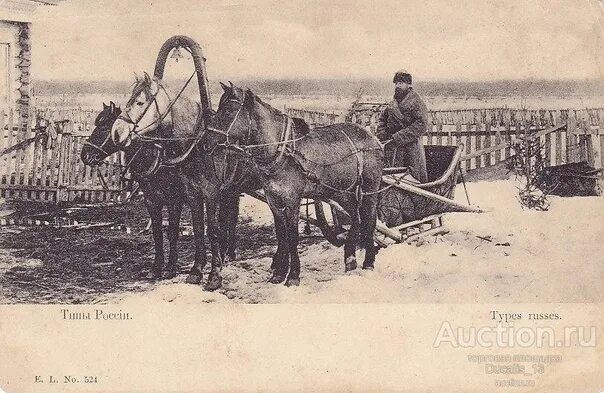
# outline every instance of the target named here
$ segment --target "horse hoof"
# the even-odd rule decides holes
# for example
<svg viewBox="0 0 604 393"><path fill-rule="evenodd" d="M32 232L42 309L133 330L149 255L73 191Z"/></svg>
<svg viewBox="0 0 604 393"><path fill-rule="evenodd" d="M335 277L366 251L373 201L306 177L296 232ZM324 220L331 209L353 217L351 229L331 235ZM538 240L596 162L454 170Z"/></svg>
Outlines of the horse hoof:
<svg viewBox="0 0 604 393"><path fill-rule="evenodd" d="M285 285L286 287L299 286L300 284L300 279L298 278L288 278L286 282L285 281Z"/></svg>
<svg viewBox="0 0 604 393"><path fill-rule="evenodd" d="M208 280L204 288L208 291L213 291L221 287L222 283L222 279L220 275L218 274L210 274L208 278Z"/></svg>
<svg viewBox="0 0 604 393"><path fill-rule="evenodd" d="M177 276L177 272L174 270L168 270L164 272L162 276L163 279L171 279Z"/></svg>
<svg viewBox="0 0 604 393"><path fill-rule="evenodd" d="M273 274L269 280L268 282L274 284L279 284L284 282L286 278L286 275L284 274L273 273Z"/></svg>
<svg viewBox="0 0 604 393"><path fill-rule="evenodd" d="M356 269L357 267L357 263L355 258L354 257L350 257L346 259L345 264L345 272L348 272Z"/></svg>
<svg viewBox="0 0 604 393"><path fill-rule="evenodd" d="M363 265L362 269L364 270L368 270L372 271L374 270L374 266L372 265Z"/></svg>
<svg viewBox="0 0 604 393"><path fill-rule="evenodd" d="M190 284L194 284L196 285L201 283L203 276L202 274L193 273L189 273L189 274L186 279L186 283Z"/></svg>

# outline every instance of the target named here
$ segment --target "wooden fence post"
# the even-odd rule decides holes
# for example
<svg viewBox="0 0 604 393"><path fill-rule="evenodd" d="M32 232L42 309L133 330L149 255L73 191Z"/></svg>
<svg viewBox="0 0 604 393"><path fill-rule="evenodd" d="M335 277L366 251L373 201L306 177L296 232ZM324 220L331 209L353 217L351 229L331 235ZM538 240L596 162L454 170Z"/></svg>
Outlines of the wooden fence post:
<svg viewBox="0 0 604 393"><path fill-rule="evenodd" d="M602 151L604 147L604 117L597 120L599 123L595 133L589 134L592 148L591 149L592 153L593 163L590 163L594 168L599 169L603 167L604 162L604 157L602 157ZM604 187L604 181L601 175L597 181L597 185L601 191ZM587 125L591 128L589 124Z"/></svg>
<svg viewBox="0 0 604 393"><path fill-rule="evenodd" d="M599 168L604 167L604 158L603 154L604 148L604 117L599 119L598 129L598 133L594 135L595 139L593 142L594 148L594 167Z"/></svg>
<svg viewBox="0 0 604 393"><path fill-rule="evenodd" d="M577 162L577 150L578 149L576 132L577 130L576 118L570 109L568 112L567 123L566 146L566 163Z"/></svg>
<svg viewBox="0 0 604 393"><path fill-rule="evenodd" d="M481 137L482 131L482 125L479 121L475 123L475 136L476 134L475 141L475 151L480 151L482 147L482 139L481 141L482 135ZM483 166L482 161L483 163L483 156L480 156L476 158L476 163L475 161L476 167L474 168L478 169L482 167Z"/></svg>
<svg viewBox="0 0 604 393"><path fill-rule="evenodd" d="M6 148L10 146L7 143L8 138L8 134L10 131L10 124L6 125L4 110L0 110L0 149L4 150ZM8 158L6 154L0 156L0 184L7 184L8 175L6 170L8 166ZM5 130L5 126L8 128Z"/></svg>
<svg viewBox="0 0 604 393"><path fill-rule="evenodd" d="M65 152L66 148L65 146L68 141L66 136L61 135L60 142L57 146L58 150L58 166L57 170L56 191L56 198L55 202L58 203L62 202L64 200L66 191L64 185Z"/></svg>
<svg viewBox="0 0 604 393"><path fill-rule="evenodd" d="M492 139L491 141L492 136L491 123L489 118L486 119L485 130L485 140L484 147L486 148L490 148L492 144ZM485 167L487 167L491 166L492 158L492 157L491 153L487 153L485 156Z"/></svg>

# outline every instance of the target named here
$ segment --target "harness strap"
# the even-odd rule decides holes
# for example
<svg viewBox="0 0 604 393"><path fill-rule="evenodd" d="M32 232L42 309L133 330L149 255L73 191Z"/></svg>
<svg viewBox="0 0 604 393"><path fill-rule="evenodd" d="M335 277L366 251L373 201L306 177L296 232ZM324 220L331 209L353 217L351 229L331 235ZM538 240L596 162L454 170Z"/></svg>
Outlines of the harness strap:
<svg viewBox="0 0 604 393"><path fill-rule="evenodd" d="M204 136L207 128L201 126L203 122L203 118L201 115L202 110L199 106L199 111L196 122L195 129L202 129L197 135L189 147L181 156L171 159L165 159L162 164L168 166L173 166L181 163L187 159L190 154L198 144Z"/></svg>
<svg viewBox="0 0 604 393"><path fill-rule="evenodd" d="M132 175L138 178L143 181L147 179L144 179L155 174L160 169L161 165L160 159L163 148L158 145L154 145L158 148L153 150L156 152L152 165L147 168L144 172L132 172Z"/></svg>
<svg viewBox="0 0 604 393"><path fill-rule="evenodd" d="M160 114L159 118L155 120L150 124L137 132L136 129L140 121L144 116L150 107L151 107L152 103L149 103L145 109L140 117L134 122L129 118L122 118L134 125L134 129L130 132L138 134L140 136L146 134L144 133L150 132L149 128L155 124L159 123L165 119L171 112L171 110L182 94L192 79L196 75L196 71L194 71L183 86L173 101L169 96L167 90L162 85L158 83L158 90L153 97L152 102L156 104L156 109L159 114L159 110L157 102L157 97L160 91L164 91L170 102L166 110L163 114Z"/></svg>
<svg viewBox="0 0 604 393"><path fill-rule="evenodd" d="M84 141L83 144L83 146L88 146L102 153L103 155L107 156L111 155L109 153L104 150L101 146L105 145L104 144L104 143L100 146L98 146L95 144L88 141Z"/></svg>
<svg viewBox="0 0 604 393"><path fill-rule="evenodd" d="M347 133L340 129L340 131L348 140L353 147L354 149L354 154L356 155L357 161L357 176L356 183L357 181L359 186L360 186L362 182L363 161L363 157L362 152L356 145L354 142Z"/></svg>
<svg viewBox="0 0 604 393"><path fill-rule="evenodd" d="M329 189L333 191L340 192L345 192L354 193L358 202L362 199L362 174L364 167L363 154L361 153L370 149L359 149L354 142L344 130L338 129L345 137L353 147L353 151L349 155L343 158L345 158L355 154L357 163L357 174L355 180L345 189L339 189L319 181L317 181L318 184ZM317 180L318 180L317 176L313 174L312 177ZM333 163L330 163L330 165L340 162L341 161L337 161Z"/></svg>
<svg viewBox="0 0 604 393"><path fill-rule="evenodd" d="M259 168L261 170L266 173L269 173L275 170L278 166L282 164L289 143L296 139L291 139L292 131L292 121L290 117L284 114L284 124L280 138L279 142L277 144L277 156L270 165L262 167L257 162L256 164ZM246 146L245 149L249 148L251 146ZM293 150L295 152L295 146Z"/></svg>
<svg viewBox="0 0 604 393"><path fill-rule="evenodd" d="M99 180L104 191L111 191L107 184L105 177L101 174L100 167L101 166L96 166L96 173ZM127 184L126 186L116 191L119 193L123 192L125 190L129 187ZM125 180L120 174L120 178L125 184L124 180Z"/></svg>
<svg viewBox="0 0 604 393"><path fill-rule="evenodd" d="M277 162L283 159L284 154L286 150L287 143L283 143L290 140L292 132L292 121L290 117L284 114L284 126L280 140L281 143L278 146L278 150L279 154L276 160ZM294 149L295 151L295 146Z"/></svg>

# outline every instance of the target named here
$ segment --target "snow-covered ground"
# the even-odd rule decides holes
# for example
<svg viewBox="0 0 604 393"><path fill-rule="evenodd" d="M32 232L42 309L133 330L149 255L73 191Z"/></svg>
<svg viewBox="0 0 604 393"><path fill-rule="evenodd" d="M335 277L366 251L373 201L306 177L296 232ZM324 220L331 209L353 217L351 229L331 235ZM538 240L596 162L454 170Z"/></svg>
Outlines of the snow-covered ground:
<svg viewBox="0 0 604 393"><path fill-rule="evenodd" d="M522 302L604 302L604 291L601 284L604 280L604 197L550 198L551 208L545 212L524 210L516 199L517 193L515 180L469 183L468 190L472 203L488 211L482 214L454 213L444 216L449 233L430 237L411 244L394 244L378 253L375 271L343 272L343 250L335 248L326 242L301 246L301 287L293 288L268 284L270 257L240 260L223 269L224 289L210 294L197 286L184 284L182 277L163 283L144 293L118 295L119 301L127 303L145 303L153 301L188 303L233 301L255 303L353 303L376 302L407 303L497 303ZM266 205L246 197L242 204L243 215L251 218L256 226L272 225L272 217ZM463 188L458 186L456 200L465 202Z"/></svg>

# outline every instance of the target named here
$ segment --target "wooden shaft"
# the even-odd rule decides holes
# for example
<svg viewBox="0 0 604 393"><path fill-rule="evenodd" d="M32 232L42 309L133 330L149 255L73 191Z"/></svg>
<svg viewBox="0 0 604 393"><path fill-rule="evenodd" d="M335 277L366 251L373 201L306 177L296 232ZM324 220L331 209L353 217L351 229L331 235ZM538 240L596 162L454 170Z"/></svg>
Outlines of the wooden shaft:
<svg viewBox="0 0 604 393"><path fill-rule="evenodd" d="M383 177L382 181L387 184L391 185L402 190L426 197L426 198L441 202L446 205L454 208L460 212L469 212L480 213L484 212L483 210L475 207L469 206L464 205L442 196L432 193L402 180L397 181L387 177Z"/></svg>

